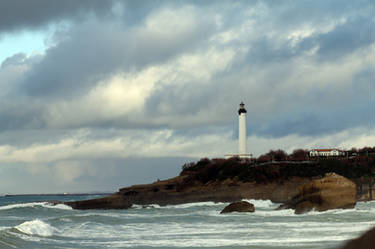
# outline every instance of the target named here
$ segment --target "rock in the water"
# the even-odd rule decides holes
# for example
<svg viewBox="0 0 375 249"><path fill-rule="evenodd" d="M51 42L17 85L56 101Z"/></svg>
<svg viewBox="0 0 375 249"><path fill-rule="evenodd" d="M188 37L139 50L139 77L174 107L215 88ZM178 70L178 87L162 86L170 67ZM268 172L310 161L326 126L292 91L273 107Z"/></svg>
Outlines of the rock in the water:
<svg viewBox="0 0 375 249"><path fill-rule="evenodd" d="M282 205L281 208L291 208L295 209L295 213L298 214L304 213L312 210L323 211L331 209L339 209L354 208L356 201L356 185L348 179L334 173L327 173L323 178L314 180L299 187L299 194L286 204Z"/></svg>
<svg viewBox="0 0 375 249"><path fill-rule="evenodd" d="M235 202L230 204L224 208L221 212L222 215L222 213L239 212L254 212L255 210L255 209L253 204L246 201L238 201L240 202Z"/></svg>

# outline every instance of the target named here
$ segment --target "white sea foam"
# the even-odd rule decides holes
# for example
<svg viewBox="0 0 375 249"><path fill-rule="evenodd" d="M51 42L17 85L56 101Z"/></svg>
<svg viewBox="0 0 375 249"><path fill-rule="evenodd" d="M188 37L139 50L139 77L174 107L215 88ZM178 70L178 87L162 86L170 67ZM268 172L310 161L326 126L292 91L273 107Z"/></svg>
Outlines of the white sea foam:
<svg viewBox="0 0 375 249"><path fill-rule="evenodd" d="M293 212L295 211L291 209L277 210L259 210L254 204L255 208L255 212L254 213L250 213L248 214L254 216L267 217L281 217L298 216Z"/></svg>
<svg viewBox="0 0 375 249"><path fill-rule="evenodd" d="M211 206L212 207L217 206L221 206L229 204L230 203L218 202L195 202L193 203L188 203L172 205L161 206L157 204L143 205L138 205L134 204L133 203L132 208L138 209L145 208L168 208L166 209L175 208L179 208L184 209L198 207L206 206L207 207ZM272 208L277 207L277 204L276 204L269 200L262 200L248 199L244 199L244 201L247 201L252 203L257 208Z"/></svg>
<svg viewBox="0 0 375 249"><path fill-rule="evenodd" d="M61 229L59 235L82 240L86 246L103 247L129 248L140 247L155 247L159 248L170 247L224 247L238 246L240 247L281 245L293 248L305 248L307 244L337 243L354 237L369 228L373 222L345 221L339 219L335 222L322 220L314 214L310 217L299 219L295 219L302 216L294 215L293 210L262 210L261 212L268 213L270 217L260 218L253 217L255 214L235 215L230 219L226 216L221 216L224 222L215 222L211 219L199 221L183 220L177 221L167 220L160 222L121 222L116 224L105 224L98 222L88 222L72 225ZM146 212L151 220L160 213L165 213L165 210L160 210L155 213ZM284 217L280 217L286 212L291 212ZM174 211L168 215L174 217ZM193 216L197 211L189 212ZM125 211L122 215L129 215ZM277 217L275 221L272 216Z"/></svg>
<svg viewBox="0 0 375 249"><path fill-rule="evenodd" d="M225 203L217 202L197 202L195 203L189 203L174 205L169 205L165 207L168 208L191 208L195 207L212 206L219 206L224 204Z"/></svg>
<svg viewBox="0 0 375 249"><path fill-rule="evenodd" d="M245 239L235 239L215 237L205 238L196 238L191 240L181 239L167 240L169 239L151 240L140 239L128 241L116 241L110 242L112 247L130 248L147 246L160 248L169 247L175 248L184 247L200 248L201 247L227 247L238 246L242 247L253 246L275 246L275 245L292 247L307 243L318 243L320 244L327 241L342 241L352 238L348 236L324 236L326 237L306 238L290 238L286 237L281 239L277 238L272 239L268 238L262 239L255 239L251 238ZM101 244L108 246L108 242L106 242ZM95 244L98 245L99 243Z"/></svg>
<svg viewBox="0 0 375 249"><path fill-rule="evenodd" d="M72 207L69 206L64 204L58 204L54 205L50 203L45 203L44 202L43 207L55 209L68 210L72 210Z"/></svg>
<svg viewBox="0 0 375 249"><path fill-rule="evenodd" d="M16 229L25 234L30 235L34 235L46 237L52 236L54 234L58 232L58 230L50 225L38 219L35 220L29 221L28 221L21 224L15 227Z"/></svg>
<svg viewBox="0 0 375 249"><path fill-rule="evenodd" d="M17 204L12 204L4 206L0 206L0 210L8 210L12 209L21 208L31 207L40 206L44 205L44 203L21 203Z"/></svg>
<svg viewBox="0 0 375 249"><path fill-rule="evenodd" d="M145 208L156 208L175 209L184 209L197 207L208 206L217 206L222 205L225 203L215 202L196 202L192 203L188 203L172 205L161 206L157 204L141 205L132 204L132 208L138 209Z"/></svg>
<svg viewBox="0 0 375 249"><path fill-rule="evenodd" d="M161 206L157 204L140 205L135 204L134 203L131 207L131 208L138 209L145 209L143 208L148 209L157 208L161 208Z"/></svg>
<svg viewBox="0 0 375 249"><path fill-rule="evenodd" d="M63 204L60 204L54 205L50 203L46 202L34 202L30 203L24 203L12 204L4 206L0 206L0 211L4 210L8 210L20 208L38 207L42 207L56 209L69 210L73 209L71 207Z"/></svg>
<svg viewBox="0 0 375 249"><path fill-rule="evenodd" d="M243 199L243 201L246 201L252 203L254 205L255 209L260 208L275 208L279 205L278 204L271 202L273 201L268 200L264 200L248 199Z"/></svg>
<svg viewBox="0 0 375 249"><path fill-rule="evenodd" d="M12 227L4 227L0 226L0 231L9 229L10 228Z"/></svg>

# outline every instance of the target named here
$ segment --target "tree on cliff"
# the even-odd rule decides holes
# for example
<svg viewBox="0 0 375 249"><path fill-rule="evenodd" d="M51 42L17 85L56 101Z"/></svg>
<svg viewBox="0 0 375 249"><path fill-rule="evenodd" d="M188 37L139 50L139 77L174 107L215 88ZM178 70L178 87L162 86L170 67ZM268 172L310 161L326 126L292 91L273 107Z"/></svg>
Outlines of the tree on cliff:
<svg viewBox="0 0 375 249"><path fill-rule="evenodd" d="M271 150L267 153L262 155L257 158L257 162L261 162L278 161L284 161L288 159L288 156L286 152L280 149L278 150Z"/></svg>
<svg viewBox="0 0 375 249"><path fill-rule="evenodd" d="M290 154L289 159L289 160L294 161L305 161L309 159L308 152L308 150L300 149L296 149Z"/></svg>

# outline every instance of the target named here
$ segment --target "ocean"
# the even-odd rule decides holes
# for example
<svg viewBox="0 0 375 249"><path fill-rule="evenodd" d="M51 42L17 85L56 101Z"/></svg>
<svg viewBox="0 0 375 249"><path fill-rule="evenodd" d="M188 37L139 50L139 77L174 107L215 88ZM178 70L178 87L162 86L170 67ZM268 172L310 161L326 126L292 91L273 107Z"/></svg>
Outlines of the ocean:
<svg viewBox="0 0 375 249"><path fill-rule="evenodd" d="M169 249L173 248L244 249L320 248L336 248L341 245L347 240L358 236L375 225L375 201L357 203L355 209L347 210L332 210L324 212L312 212L301 215L295 215L292 210L286 210L274 211L278 205L267 200L247 200L254 204L256 209L255 213L244 213L218 214L229 203L217 203L209 202L164 206L152 205L147 207L137 206L127 210L89 210L85 211L73 210L69 207L64 205L50 206L45 199L66 201L96 198L99 196L14 196L10 197L0 197L0 249L19 248L50 248L100 248Z"/></svg>

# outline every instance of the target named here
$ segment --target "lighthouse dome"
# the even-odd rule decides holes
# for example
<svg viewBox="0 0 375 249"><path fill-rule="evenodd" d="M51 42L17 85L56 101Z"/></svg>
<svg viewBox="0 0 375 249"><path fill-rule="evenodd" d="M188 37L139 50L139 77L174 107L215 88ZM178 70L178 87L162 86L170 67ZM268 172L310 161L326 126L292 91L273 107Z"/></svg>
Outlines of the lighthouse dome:
<svg viewBox="0 0 375 249"><path fill-rule="evenodd" d="M241 115L241 113L247 113L247 112L244 106L246 105L242 102L240 104L240 109L238 110L238 114Z"/></svg>

